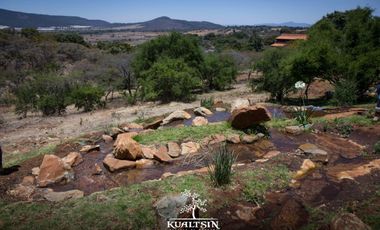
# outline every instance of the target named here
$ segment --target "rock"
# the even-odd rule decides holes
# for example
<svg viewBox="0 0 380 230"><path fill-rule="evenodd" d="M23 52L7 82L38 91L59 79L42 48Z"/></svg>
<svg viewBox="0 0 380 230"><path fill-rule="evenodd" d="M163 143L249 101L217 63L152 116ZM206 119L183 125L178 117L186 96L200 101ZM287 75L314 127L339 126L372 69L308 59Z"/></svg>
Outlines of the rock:
<svg viewBox="0 0 380 230"><path fill-rule="evenodd" d="M80 153L76 152L70 152L66 157L62 158L63 162L69 165L70 167L75 166L81 163L82 161L83 163L83 159Z"/></svg>
<svg viewBox="0 0 380 230"><path fill-rule="evenodd" d="M202 146L206 146L211 145L219 144L226 141L226 137L224 135L220 134L217 134L210 136L203 139L202 142Z"/></svg>
<svg viewBox="0 0 380 230"><path fill-rule="evenodd" d="M228 135L227 138L227 142L235 144L239 144L240 142L240 135L236 134L230 134L232 135Z"/></svg>
<svg viewBox="0 0 380 230"><path fill-rule="evenodd" d="M164 119L163 120L162 125L164 125L168 124L173 121L177 120L190 119L191 117L191 115L190 114L186 112L181 110L178 110L172 113Z"/></svg>
<svg viewBox="0 0 380 230"><path fill-rule="evenodd" d="M380 159L376 159L366 164L354 166L352 165L345 169L340 169L339 166L340 165L334 166L338 169L331 168L329 172L328 171L328 175L332 176L339 180L347 179L351 180L355 180L355 178L362 176L369 175L372 171L380 169Z"/></svg>
<svg viewBox="0 0 380 230"><path fill-rule="evenodd" d="M232 113L235 109L237 109L245 107L249 107L250 105L250 103L248 99L239 98L239 99L234 100L231 105L231 109Z"/></svg>
<svg viewBox="0 0 380 230"><path fill-rule="evenodd" d="M254 207L244 206L239 204L236 211L236 215L239 219L244 221L245 222L250 222L256 219L255 213L260 209L262 208L258 206Z"/></svg>
<svg viewBox="0 0 380 230"><path fill-rule="evenodd" d="M271 223L271 228L274 229L300 229L307 221L308 215L306 210L302 203L294 199L288 199L282 207L278 215L274 217Z"/></svg>
<svg viewBox="0 0 380 230"><path fill-rule="evenodd" d="M217 107L216 109L215 107L215 111L220 112L225 112L226 110L226 109L221 107Z"/></svg>
<svg viewBox="0 0 380 230"><path fill-rule="evenodd" d="M151 122L144 124L144 127L142 128L147 129L152 129L154 130L160 127L163 121L163 118L157 118Z"/></svg>
<svg viewBox="0 0 380 230"><path fill-rule="evenodd" d="M200 148L200 145L198 143L192 142L188 142L186 143L182 143L181 146L181 155L184 155L193 154L198 152Z"/></svg>
<svg viewBox="0 0 380 230"><path fill-rule="evenodd" d="M125 132L125 131L117 127L112 127L109 133L110 136L114 138L115 138L120 134Z"/></svg>
<svg viewBox="0 0 380 230"><path fill-rule="evenodd" d="M260 139L259 138L257 135L243 135L242 138L242 142L246 144L250 144Z"/></svg>
<svg viewBox="0 0 380 230"><path fill-rule="evenodd" d="M316 145L308 143L304 144L299 146L299 150L303 153L308 155L312 155L313 160L318 161L324 162L328 162L328 154L327 152L323 150L318 148Z"/></svg>
<svg viewBox="0 0 380 230"><path fill-rule="evenodd" d="M162 162L168 162L172 161L172 158L168 155L168 151L166 147L167 146L160 146L154 154L154 159L155 159Z"/></svg>
<svg viewBox="0 0 380 230"><path fill-rule="evenodd" d="M107 135L103 134L105 135L102 135L102 139L103 139L105 143L112 143L113 142L113 138L111 136Z"/></svg>
<svg viewBox="0 0 380 230"><path fill-rule="evenodd" d="M142 134L151 133L155 131L152 129L144 129L146 130L143 130L139 133Z"/></svg>
<svg viewBox="0 0 380 230"><path fill-rule="evenodd" d="M136 168L140 169L152 167L154 165L154 161L153 160L145 159L139 159L141 160L137 160L136 163Z"/></svg>
<svg viewBox="0 0 380 230"><path fill-rule="evenodd" d="M270 159L277 156L281 154L281 153L282 152L278 151L272 150L274 151L270 151L263 156L264 159Z"/></svg>
<svg viewBox="0 0 380 230"><path fill-rule="evenodd" d="M45 155L43 159L42 163L40 167L40 172L37 178L37 181L40 187L44 187L50 184L51 184L65 180L67 180L71 179L72 175L70 171L70 166L65 164L63 160L60 158L54 155Z"/></svg>
<svg viewBox="0 0 380 230"><path fill-rule="evenodd" d="M300 126L287 126L286 128L285 126L285 131L290 134L295 135L299 135L303 133L304 129Z"/></svg>
<svg viewBox="0 0 380 230"><path fill-rule="evenodd" d="M87 145L83 146L80 150L80 152L86 152L84 153L90 152L95 150L99 150L100 149L100 145Z"/></svg>
<svg viewBox="0 0 380 230"><path fill-rule="evenodd" d="M40 168L39 167L36 167L32 168L32 175L37 176L38 176L40 172Z"/></svg>
<svg viewBox="0 0 380 230"><path fill-rule="evenodd" d="M333 230L371 230L371 228L360 220L356 215L349 213L342 213L333 219L330 225L330 229Z"/></svg>
<svg viewBox="0 0 380 230"><path fill-rule="evenodd" d="M120 160L135 160L141 158L143 155L142 150L140 144L131 138L131 134L129 133L119 134L114 144L114 148L113 153L115 157L116 158Z"/></svg>
<svg viewBox="0 0 380 230"><path fill-rule="evenodd" d="M192 122L192 125L195 126L203 126L208 124L208 120L205 118L201 116L198 116L194 118Z"/></svg>
<svg viewBox="0 0 380 230"><path fill-rule="evenodd" d="M264 163L268 161L270 159L258 159L254 161L257 163Z"/></svg>
<svg viewBox="0 0 380 230"><path fill-rule="evenodd" d="M153 159L156 151L156 149L154 149L147 147L142 147L142 149L143 157L147 159Z"/></svg>
<svg viewBox="0 0 380 230"><path fill-rule="evenodd" d="M22 181L21 184L21 185L26 186L33 186L35 182L35 177L31 176L25 176Z"/></svg>
<svg viewBox="0 0 380 230"><path fill-rule="evenodd" d="M76 199L84 197L84 192L79 190L73 190L62 192L54 192L53 190L49 189L48 189L43 196L45 199L51 202L59 202L67 200Z"/></svg>
<svg viewBox="0 0 380 230"><path fill-rule="evenodd" d="M123 160L116 159L112 154L108 154L103 161L104 166L110 171L113 172L124 169L136 168L136 163L135 161Z"/></svg>
<svg viewBox="0 0 380 230"><path fill-rule="evenodd" d="M259 106L249 106L251 107L247 107L236 109L234 110L229 119L229 121L231 124L233 128L240 129L246 129L251 127L254 125L262 123L270 120L271 118L269 113L265 107Z"/></svg>
<svg viewBox="0 0 380 230"><path fill-rule="evenodd" d="M305 159L302 164L300 170L297 171L294 177L295 179L299 179L303 177L311 171L315 169L316 167L316 165L309 159Z"/></svg>
<svg viewBox="0 0 380 230"><path fill-rule="evenodd" d="M31 201L32 199L32 197L35 191L35 187L30 185L26 186L21 184L18 184L14 189L10 190L7 191L7 194L14 197L27 201Z"/></svg>
<svg viewBox="0 0 380 230"><path fill-rule="evenodd" d="M144 129L143 125L142 125L135 123L128 123L124 125L123 128L125 128L125 127L129 129L129 130L133 129L131 130L136 130L134 129L139 130Z"/></svg>
<svg viewBox="0 0 380 230"><path fill-rule="evenodd" d="M95 166L93 175L98 175L102 174L102 170L103 171L101 167L96 163L95 162Z"/></svg>
<svg viewBox="0 0 380 230"><path fill-rule="evenodd" d="M213 114L210 110L204 107L199 107L194 110L194 114L205 117L209 116Z"/></svg>
<svg viewBox="0 0 380 230"><path fill-rule="evenodd" d="M155 210L158 217L160 228L161 229L167 229L167 221L171 218L176 218L180 215L180 210L187 204L188 200L189 199L185 196L180 194L181 195L176 195L166 196L162 198L157 202L154 205Z"/></svg>
<svg viewBox="0 0 380 230"><path fill-rule="evenodd" d="M174 158L179 157L181 153L181 149L179 145L175 142L168 142L168 154L169 156Z"/></svg>

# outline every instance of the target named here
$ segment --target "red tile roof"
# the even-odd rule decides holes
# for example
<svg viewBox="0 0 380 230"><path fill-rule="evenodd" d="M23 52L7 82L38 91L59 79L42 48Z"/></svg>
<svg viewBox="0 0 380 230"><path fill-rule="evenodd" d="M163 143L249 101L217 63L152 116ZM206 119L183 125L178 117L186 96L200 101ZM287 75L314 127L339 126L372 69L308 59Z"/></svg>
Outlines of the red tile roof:
<svg viewBox="0 0 380 230"><path fill-rule="evenodd" d="M287 45L286 43L274 43L270 46L273 47L283 47Z"/></svg>
<svg viewBox="0 0 380 230"><path fill-rule="evenodd" d="M305 34L282 34L275 39L279 40L307 40L308 36Z"/></svg>

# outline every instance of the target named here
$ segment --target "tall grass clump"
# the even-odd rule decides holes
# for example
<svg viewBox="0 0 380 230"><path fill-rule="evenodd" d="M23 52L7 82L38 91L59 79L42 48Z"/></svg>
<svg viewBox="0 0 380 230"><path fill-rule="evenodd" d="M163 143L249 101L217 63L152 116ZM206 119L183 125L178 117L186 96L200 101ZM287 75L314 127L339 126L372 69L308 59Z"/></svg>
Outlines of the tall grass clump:
<svg viewBox="0 0 380 230"><path fill-rule="evenodd" d="M211 181L213 182L215 186L221 186L229 184L231 182L231 178L233 173L232 171L232 167L237 158L233 151L229 151L226 146L227 145L223 144L212 154L211 161L208 166L208 170L210 177Z"/></svg>
<svg viewBox="0 0 380 230"><path fill-rule="evenodd" d="M207 109L211 109L214 104L214 98L212 97L208 97L210 98L201 99L201 103L200 101L201 106L207 108Z"/></svg>

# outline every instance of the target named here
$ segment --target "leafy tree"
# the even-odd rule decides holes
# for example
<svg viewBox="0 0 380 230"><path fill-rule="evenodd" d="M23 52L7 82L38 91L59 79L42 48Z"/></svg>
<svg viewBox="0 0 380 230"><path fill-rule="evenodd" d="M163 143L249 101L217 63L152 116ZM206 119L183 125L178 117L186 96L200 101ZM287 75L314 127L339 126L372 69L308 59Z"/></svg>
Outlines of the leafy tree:
<svg viewBox="0 0 380 230"><path fill-rule="evenodd" d="M261 89L270 92L272 96L278 101L283 102L284 97L293 87L296 81L291 74L289 76L287 71L284 71L284 67L286 64L286 58L288 58L291 53L291 49L287 48L282 49L270 49L264 52L263 58L255 64L254 69L255 69L263 73L263 78L258 80L257 79L253 79L250 84L253 89L257 86Z"/></svg>
<svg viewBox="0 0 380 230"><path fill-rule="evenodd" d="M201 50L199 45L196 39L192 37L173 32L169 35L164 35L152 40L142 44L136 55L132 64L136 77L139 78L141 74L145 71L149 70L156 62L164 58L175 59L182 59L183 62L189 66L196 69L196 70L200 71L203 63L203 58Z"/></svg>
<svg viewBox="0 0 380 230"><path fill-rule="evenodd" d="M237 72L234 61L229 56L223 55L213 54L209 54L205 56L205 62L202 75L203 81L205 82L205 86L209 89L223 90L229 87L235 80Z"/></svg>
<svg viewBox="0 0 380 230"><path fill-rule="evenodd" d="M150 100L158 99L163 101L182 100L188 100L192 99L191 90L199 86L200 81L198 77L199 75L196 69L192 68L182 59L172 59L166 57L154 63L152 67L146 71L145 70L142 74L143 79L142 84L142 93L144 98Z"/></svg>
<svg viewBox="0 0 380 230"><path fill-rule="evenodd" d="M342 79L336 84L334 96L332 100L332 103L336 105L343 106L349 106L353 105L356 101L358 96L357 95L357 89L356 82L353 80L346 79Z"/></svg>
<svg viewBox="0 0 380 230"><path fill-rule="evenodd" d="M71 96L72 101L77 109L83 109L85 113L93 110L97 107L103 106L104 102L101 100L104 94L104 90L98 87L86 85L87 86L80 86L72 91Z"/></svg>
<svg viewBox="0 0 380 230"><path fill-rule="evenodd" d="M378 64L380 61L380 43L379 39L380 33L380 18L373 15L373 10L368 8L360 8L343 12L335 12L326 16L318 22L311 28L309 34L311 38L307 41L308 49L318 48L323 49L319 54L319 63L325 71L322 76L336 85L342 78L354 81L357 87L357 95L361 97L368 89L372 85L380 78L380 68Z"/></svg>

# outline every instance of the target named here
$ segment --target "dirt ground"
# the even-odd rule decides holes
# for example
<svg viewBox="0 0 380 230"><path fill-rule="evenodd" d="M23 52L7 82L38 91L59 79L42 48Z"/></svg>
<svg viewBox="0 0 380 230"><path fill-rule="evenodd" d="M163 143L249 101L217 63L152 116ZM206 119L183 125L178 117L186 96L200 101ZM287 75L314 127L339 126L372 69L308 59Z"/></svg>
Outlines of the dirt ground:
<svg viewBox="0 0 380 230"><path fill-rule="evenodd" d="M169 104L163 104L148 102L133 106L125 106L125 102L121 98L117 98L104 109L86 113L80 112L70 105L65 116L43 117L39 114L29 114L27 118L23 119L19 119L14 113L14 108L0 108L0 111L6 122L0 128L0 142L3 148L4 154L15 153L25 153L40 148L49 144L54 144L61 143L68 139L77 137L83 134L95 131L103 130L108 127L126 122L130 122L140 118L146 118L163 115L178 110L193 108L199 106L201 98L206 98L213 97L215 101L222 101L226 103L230 103L237 98L248 98L253 102L265 102L270 96L265 93L252 93L246 83L239 83L230 90L218 92L214 92L198 95L196 101L189 103L173 102Z"/></svg>

